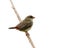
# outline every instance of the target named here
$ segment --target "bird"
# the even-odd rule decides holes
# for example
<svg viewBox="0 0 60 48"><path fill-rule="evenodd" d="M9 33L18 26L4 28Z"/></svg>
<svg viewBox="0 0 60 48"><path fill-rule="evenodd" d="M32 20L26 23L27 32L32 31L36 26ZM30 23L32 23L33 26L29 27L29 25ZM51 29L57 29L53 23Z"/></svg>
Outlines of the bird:
<svg viewBox="0 0 60 48"><path fill-rule="evenodd" d="M20 31L27 32L30 30L33 24L33 19L36 18L31 15L28 15L27 17L14 27L10 27L9 29L16 29Z"/></svg>

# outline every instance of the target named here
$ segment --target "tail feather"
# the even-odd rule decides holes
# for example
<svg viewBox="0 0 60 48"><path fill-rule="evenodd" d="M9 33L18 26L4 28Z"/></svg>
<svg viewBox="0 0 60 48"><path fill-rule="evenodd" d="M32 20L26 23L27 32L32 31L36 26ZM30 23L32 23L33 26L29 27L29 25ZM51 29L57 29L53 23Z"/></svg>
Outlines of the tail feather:
<svg viewBox="0 0 60 48"><path fill-rule="evenodd" d="M11 27L8 29L16 29L16 27Z"/></svg>

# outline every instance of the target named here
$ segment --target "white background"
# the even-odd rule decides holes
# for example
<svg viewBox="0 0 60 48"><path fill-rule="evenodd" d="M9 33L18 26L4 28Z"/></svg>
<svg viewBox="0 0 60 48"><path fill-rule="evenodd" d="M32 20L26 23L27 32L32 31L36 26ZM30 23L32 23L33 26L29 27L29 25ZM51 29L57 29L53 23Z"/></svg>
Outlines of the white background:
<svg viewBox="0 0 60 48"><path fill-rule="evenodd" d="M36 48L60 48L60 0L13 0L13 2L22 20L28 15L32 15L36 18L32 21L34 21L34 25L33 26L29 32L32 39ZM0 48L32 48L28 40L25 35L25 33L17 30L10 30L7 28L14 26L18 24L19 22L13 10L9 0L0 0Z"/></svg>

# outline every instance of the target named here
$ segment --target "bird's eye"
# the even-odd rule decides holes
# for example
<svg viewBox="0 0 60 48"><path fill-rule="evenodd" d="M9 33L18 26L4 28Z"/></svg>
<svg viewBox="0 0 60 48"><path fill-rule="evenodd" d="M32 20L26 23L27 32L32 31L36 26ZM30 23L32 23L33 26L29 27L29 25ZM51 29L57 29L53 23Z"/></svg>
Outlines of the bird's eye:
<svg viewBox="0 0 60 48"><path fill-rule="evenodd" d="M31 16L28 18L33 18L33 16Z"/></svg>

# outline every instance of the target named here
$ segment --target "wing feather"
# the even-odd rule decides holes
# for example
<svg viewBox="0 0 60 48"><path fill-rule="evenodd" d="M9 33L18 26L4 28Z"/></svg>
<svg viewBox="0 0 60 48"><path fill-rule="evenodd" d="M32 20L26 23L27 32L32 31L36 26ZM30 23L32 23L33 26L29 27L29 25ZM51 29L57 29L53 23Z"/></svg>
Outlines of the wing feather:
<svg viewBox="0 0 60 48"><path fill-rule="evenodd" d="M20 29L19 30L23 31L31 27L32 26L32 22L30 21L28 22L22 22L16 26Z"/></svg>

